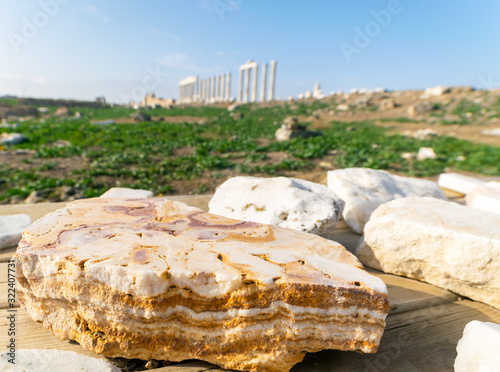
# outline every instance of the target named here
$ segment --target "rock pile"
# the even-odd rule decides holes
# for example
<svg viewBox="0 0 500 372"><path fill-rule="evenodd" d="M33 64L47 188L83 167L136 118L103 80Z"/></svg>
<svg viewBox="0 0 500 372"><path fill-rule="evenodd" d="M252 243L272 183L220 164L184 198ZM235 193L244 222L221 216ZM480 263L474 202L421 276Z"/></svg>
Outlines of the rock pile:
<svg viewBox="0 0 500 372"><path fill-rule="evenodd" d="M318 136L322 134L319 132L307 130L306 126L300 123L296 117L287 117L284 121L280 128L275 132L275 137L277 141L284 141L289 140L295 138L306 138Z"/></svg>

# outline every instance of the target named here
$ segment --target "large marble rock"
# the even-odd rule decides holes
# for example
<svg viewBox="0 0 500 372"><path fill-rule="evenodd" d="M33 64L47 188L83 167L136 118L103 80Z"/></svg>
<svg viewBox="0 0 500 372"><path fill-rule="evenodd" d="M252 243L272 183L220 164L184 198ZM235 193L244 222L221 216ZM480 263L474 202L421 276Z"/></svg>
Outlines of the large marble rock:
<svg viewBox="0 0 500 372"><path fill-rule="evenodd" d="M348 226L356 233L362 234L365 225L370 218L373 211L380 205L395 199L413 196L426 196L444 199L446 198L442 190L432 181L394 175L382 170L377 170L366 168L348 168L337 170L329 171L327 177L328 187L336 193L341 199L345 201L345 207L343 213L343 217Z"/></svg>
<svg viewBox="0 0 500 372"><path fill-rule="evenodd" d="M21 239L23 230L30 225L32 221L30 216L25 214L16 214L10 215L0 216L0 249L17 246L17 245Z"/></svg>
<svg viewBox="0 0 500 372"><path fill-rule="evenodd" d="M365 265L386 272L424 281L500 309L500 216L454 203L431 198L412 197L393 201L378 207L365 227L364 235L355 253Z"/></svg>
<svg viewBox="0 0 500 372"><path fill-rule="evenodd" d="M181 203L160 198L130 200L95 198L76 201L38 220L25 231L16 254L18 300L31 317L63 339L73 339L85 348L110 357L118 357L178 361L197 358L231 369L258 371L287 371L307 353L331 348L369 353L376 351L385 326L385 318L389 309L386 287L380 279L367 273L357 259L338 243L313 235L274 226L235 220L207 213Z"/></svg>
<svg viewBox="0 0 500 372"><path fill-rule="evenodd" d="M485 183L485 181L475 178L455 173L443 173L439 175L438 181L438 185L443 188L459 193L464 194L464 195L469 193L476 187Z"/></svg>
<svg viewBox="0 0 500 372"><path fill-rule="evenodd" d="M308 181L292 178L281 177L271 178L249 177L234 177L223 183L216 191L209 203L209 212L231 218L269 224L320 235L331 231L337 224L343 209L344 203L337 195L326 186Z"/></svg>
<svg viewBox="0 0 500 372"><path fill-rule="evenodd" d="M467 194L465 198L466 205L475 208L494 213L500 214L500 182L496 182L492 181L494 182L490 182L476 186L472 191Z"/></svg>
<svg viewBox="0 0 500 372"><path fill-rule="evenodd" d="M6 372L47 372L51 371L78 372L121 372L119 368L104 360L99 359L86 356L69 351L49 349L45 350L33 349L23 349L15 351L15 358L11 358L13 353L5 353L0 356L0 370ZM15 364L8 361L13 360Z"/></svg>
<svg viewBox="0 0 500 372"><path fill-rule="evenodd" d="M495 323L476 321L471 321L466 326L463 333L463 337L459 341L457 347L457 358L455 359L454 368L455 372L492 372L500 370L500 325Z"/></svg>
<svg viewBox="0 0 500 372"><path fill-rule="evenodd" d="M137 189L123 188L115 187L110 189L103 193L100 197L103 198L125 198L134 199L149 198L153 196L153 192L147 190Z"/></svg>

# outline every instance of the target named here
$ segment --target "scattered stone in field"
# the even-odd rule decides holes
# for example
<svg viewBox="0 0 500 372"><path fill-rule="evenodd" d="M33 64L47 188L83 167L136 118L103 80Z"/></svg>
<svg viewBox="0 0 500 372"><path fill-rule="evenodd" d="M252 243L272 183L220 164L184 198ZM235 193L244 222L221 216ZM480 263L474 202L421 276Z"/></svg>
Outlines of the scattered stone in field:
<svg viewBox="0 0 500 372"><path fill-rule="evenodd" d="M382 170L377 170L366 168L348 168L346 169L335 170L327 172L327 179L328 187L336 193L346 204L343 213L343 217L349 227L358 234L362 234L365 223L366 224L374 210L380 205L388 202L392 200L412 196L429 196L442 199L446 199L445 195L434 182L415 178L397 176Z"/></svg>
<svg viewBox="0 0 500 372"><path fill-rule="evenodd" d="M29 204L33 204L42 202L46 201L49 197L51 193L51 190L47 189L43 190L33 190L25 200L24 203Z"/></svg>
<svg viewBox="0 0 500 372"><path fill-rule="evenodd" d="M317 164L322 168L328 169L332 169L335 168L333 164L331 162L321 161Z"/></svg>
<svg viewBox="0 0 500 372"><path fill-rule="evenodd" d="M475 320L468 323L465 328L462 336L457 345L457 356L455 360L454 367L454 372L491 372L498 371L500 364L500 325L492 322L484 322Z"/></svg>
<svg viewBox="0 0 500 372"><path fill-rule="evenodd" d="M458 155L455 159L457 161L462 162L466 160L466 157L462 155Z"/></svg>
<svg viewBox="0 0 500 372"><path fill-rule="evenodd" d="M462 119L459 115L447 113L448 114L445 114L443 118L444 120L444 121L452 123L455 122L460 122Z"/></svg>
<svg viewBox="0 0 500 372"><path fill-rule="evenodd" d="M107 119L105 120L96 120L91 121L91 124L98 125L108 125L115 124L115 121L112 119Z"/></svg>
<svg viewBox="0 0 500 372"><path fill-rule="evenodd" d="M123 188L115 187L108 190L99 197L104 198L120 198L137 199L148 198L153 196L152 192L148 190L137 189Z"/></svg>
<svg viewBox="0 0 500 372"><path fill-rule="evenodd" d="M131 116L133 120L137 123L145 122L149 122L151 121L151 117L149 114L139 111L135 111Z"/></svg>
<svg viewBox="0 0 500 372"><path fill-rule="evenodd" d="M53 115L57 117L68 117L69 115L69 111L68 107L60 107L55 111Z"/></svg>
<svg viewBox="0 0 500 372"><path fill-rule="evenodd" d="M50 110L46 107L39 107L38 106L37 111L42 114L47 114L49 111Z"/></svg>
<svg viewBox="0 0 500 372"><path fill-rule="evenodd" d="M443 173L439 175L438 181L438 185L443 188L459 193L466 195L472 191L477 185L484 184L485 181L476 178L470 177L455 173Z"/></svg>
<svg viewBox="0 0 500 372"><path fill-rule="evenodd" d="M380 109L383 110L389 110L394 108L397 106L396 102L392 99L383 99L380 104Z"/></svg>
<svg viewBox="0 0 500 372"><path fill-rule="evenodd" d="M427 114L432 111L432 106L426 102L422 102L409 106L407 112L409 117L413 118L419 116Z"/></svg>
<svg viewBox="0 0 500 372"><path fill-rule="evenodd" d="M66 140L58 140L54 142L53 141L52 146L59 148L67 147L72 146L71 142L70 142Z"/></svg>
<svg viewBox="0 0 500 372"><path fill-rule="evenodd" d="M412 197L392 201L377 208L366 225L364 231L364 236L356 251L358 258L367 266L390 273L424 281L478 301L483 302L500 309L500 254L500 216L492 213L433 198Z"/></svg>
<svg viewBox="0 0 500 372"><path fill-rule="evenodd" d="M240 108L241 107L237 104L236 103L229 105L227 108L228 111L231 112L236 110Z"/></svg>
<svg viewBox="0 0 500 372"><path fill-rule="evenodd" d="M456 86L451 88L451 93L467 93L472 92L476 89L474 87L470 86Z"/></svg>
<svg viewBox="0 0 500 372"><path fill-rule="evenodd" d="M11 356L7 352L0 355L0 370L7 372L42 371L62 371L95 372L122 372L110 363L104 360L86 356L70 351L57 350L51 349L44 350L32 349L21 349L15 351L15 364L10 363Z"/></svg>
<svg viewBox="0 0 500 372"><path fill-rule="evenodd" d="M13 153L13 154L18 155L34 154L36 152L35 150L25 149L16 149Z"/></svg>
<svg viewBox="0 0 500 372"><path fill-rule="evenodd" d="M402 133L404 136L421 140L423 140L435 137L439 134L434 130L430 128L425 128L427 129L422 129L415 131L409 131L409 130Z"/></svg>
<svg viewBox="0 0 500 372"><path fill-rule="evenodd" d="M429 159L433 159L437 158L437 156L433 149L434 148L425 147L421 147L423 148L420 148L417 154L417 160L421 161L424 160Z"/></svg>
<svg viewBox="0 0 500 372"><path fill-rule="evenodd" d="M406 160L410 162L411 162L416 159L417 155L416 153L410 152L404 152L406 153L402 153L401 157Z"/></svg>
<svg viewBox="0 0 500 372"><path fill-rule="evenodd" d="M500 136L500 128L496 128L488 130L483 130L482 133L486 135L489 135Z"/></svg>
<svg viewBox="0 0 500 372"><path fill-rule="evenodd" d="M244 117L242 113L240 112L232 112L228 115L231 117L236 120L240 120Z"/></svg>
<svg viewBox="0 0 500 372"><path fill-rule="evenodd" d="M21 239L22 233L25 228L30 225L32 221L30 216L25 214L16 214L10 215L0 216L0 249L17 246L17 245Z"/></svg>
<svg viewBox="0 0 500 372"><path fill-rule="evenodd" d="M4 145L12 145L19 144L27 140L27 138L23 135L19 133L1 133L0 136L0 143Z"/></svg>
<svg viewBox="0 0 500 372"><path fill-rule="evenodd" d="M441 86L437 86L435 87L430 87L426 89L425 88L424 94L428 96L441 96L444 94L450 93L451 92L451 88L449 87Z"/></svg>
<svg viewBox="0 0 500 372"><path fill-rule="evenodd" d="M79 111L75 112L74 118L75 117L77 119L83 118L82 117L82 116L80 112Z"/></svg>
<svg viewBox="0 0 500 372"><path fill-rule="evenodd" d="M313 131L309 131L304 125L300 124L296 117L286 117L281 127L276 131L275 135L276 141L284 141L289 140L295 138L307 138L317 136L322 134L319 132Z"/></svg>
<svg viewBox="0 0 500 372"><path fill-rule="evenodd" d="M308 90L308 91L305 92L304 97L305 99L309 99L313 98L313 94L312 92Z"/></svg>
<svg viewBox="0 0 500 372"><path fill-rule="evenodd" d="M376 352L384 329L389 306L386 286L381 279L366 272L357 259L338 243L313 235L274 226L236 220L207 213L185 204L163 198L138 199L134 200L95 198L77 201L40 219L26 229L16 254L17 290L20 304L30 315L63 339L71 338L87 349L108 356L126 358L180 360L199 358L227 369L285 372L302 360L306 353L335 348L366 353ZM46 371L67 371L65 367L57 366ZM65 360L69 366L67 358L53 357L52 361Z"/></svg>
<svg viewBox="0 0 500 372"><path fill-rule="evenodd" d="M500 214L500 182L493 182L495 181L479 185L478 185L467 194L465 198L466 205L475 208L493 213Z"/></svg>
<svg viewBox="0 0 500 372"><path fill-rule="evenodd" d="M270 178L248 177L234 177L223 183L216 191L209 204L210 212L227 217L268 224L273 224L278 226L320 235L328 232L336 226L344 205L343 201L338 198L336 194L325 186L308 181L298 179L282 177Z"/></svg>
<svg viewBox="0 0 500 372"><path fill-rule="evenodd" d="M336 106L336 110L339 111L348 111L350 107L348 105L344 104L340 104Z"/></svg>

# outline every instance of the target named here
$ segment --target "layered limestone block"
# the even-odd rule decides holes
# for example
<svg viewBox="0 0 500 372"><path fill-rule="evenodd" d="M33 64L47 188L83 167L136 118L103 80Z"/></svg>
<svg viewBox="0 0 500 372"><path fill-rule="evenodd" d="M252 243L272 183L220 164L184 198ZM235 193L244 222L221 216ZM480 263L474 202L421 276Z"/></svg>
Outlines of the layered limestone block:
<svg viewBox="0 0 500 372"><path fill-rule="evenodd" d="M365 227L364 235L355 253L365 265L387 272L420 280L436 285L475 300L481 301L500 309L500 216L454 203L431 198L421 198L411 197L390 202L378 207Z"/></svg>
<svg viewBox="0 0 500 372"><path fill-rule="evenodd" d="M459 341L457 347L457 358L455 359L454 368L455 372L491 372L498 371L500 366L500 325L492 322L471 321L466 326L463 333L463 337Z"/></svg>
<svg viewBox="0 0 500 372"><path fill-rule="evenodd" d="M339 244L317 236L268 225L241 221L210 214L184 204L161 198L131 200L96 198L76 201L38 220L25 231L16 254L18 300L35 321L39 321L61 338L75 340L84 347L106 356L177 361L196 358L230 369L258 371L286 371L302 359L305 353L328 349L352 350L368 353L377 351L389 308L386 287L380 279L367 273L357 259Z"/></svg>
<svg viewBox="0 0 500 372"><path fill-rule="evenodd" d="M15 247L21 239L23 230L30 225L32 221L30 216L26 214L16 214L10 215L0 216L0 249L11 247Z"/></svg>
<svg viewBox="0 0 500 372"><path fill-rule="evenodd" d="M432 181L394 175L382 170L377 170L366 168L347 168L338 170L329 171L327 177L328 187L336 193L345 203L343 217L348 226L356 233L362 234L365 226L374 210L380 205L395 199L413 196L425 196L446 199L442 190Z"/></svg>
<svg viewBox="0 0 500 372"><path fill-rule="evenodd" d="M78 372L121 372L120 369L114 366L110 363L103 360L86 356L69 351L56 350L50 349L46 350L32 349L16 350L14 359L11 355L15 353L5 353L0 356L0 370L6 372L47 372L51 371ZM9 360L14 362L13 364Z"/></svg>
<svg viewBox="0 0 500 372"><path fill-rule="evenodd" d="M475 208L494 213L500 214L500 182L494 182L494 181L479 185L474 188L466 195L465 199L466 205Z"/></svg>
<svg viewBox="0 0 500 372"><path fill-rule="evenodd" d="M326 186L305 180L282 177L271 178L249 177L234 177L223 183L216 191L209 204L209 212L230 218L269 224L320 235L333 229L337 224L343 209L344 203L337 195Z"/></svg>

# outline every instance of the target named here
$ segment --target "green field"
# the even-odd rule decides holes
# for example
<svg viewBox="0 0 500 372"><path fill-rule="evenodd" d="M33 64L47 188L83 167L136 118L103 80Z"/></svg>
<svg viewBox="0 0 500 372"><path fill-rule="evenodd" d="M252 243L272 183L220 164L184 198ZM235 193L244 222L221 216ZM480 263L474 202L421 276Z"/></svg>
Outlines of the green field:
<svg viewBox="0 0 500 372"><path fill-rule="evenodd" d="M338 168L351 167L367 167L388 170L418 177L437 175L447 168L500 176L500 148L442 136L426 140L419 140L397 135L387 135L387 129L379 127L370 122L331 122L321 129L323 136L306 139L296 139L284 142L274 142L274 133L287 115L307 114L326 105L318 101L311 105L295 104L293 110L287 105L268 108L258 108L246 105L239 109L244 118L235 120L226 109L210 107L162 109L148 110L149 115L167 117L161 122L101 125L91 124L92 120L127 117L135 111L127 108L73 109L83 114L81 119L50 118L43 121L35 119L21 123L17 129L0 128L0 132L20 132L29 139L25 143L0 150L28 149L35 151L29 155L12 155L5 161L5 155L0 156L0 202L21 201L34 190L54 190L64 185L73 187L86 197L99 195L108 188L115 186L149 189L156 194L178 193L179 181L190 181L190 193L213 191L206 180L211 179L219 183L229 176L240 175L289 175L295 172L319 171L318 161L328 161ZM403 152L417 152L420 147L432 147L438 155L437 159L409 162L401 158ZM181 116L206 118L204 123L168 123L168 116ZM69 141L70 145L58 147L53 144L61 140ZM473 109L468 102L464 102L460 112ZM463 156L466 160L458 161L457 156ZM60 169L63 162L66 166L65 171Z"/></svg>

